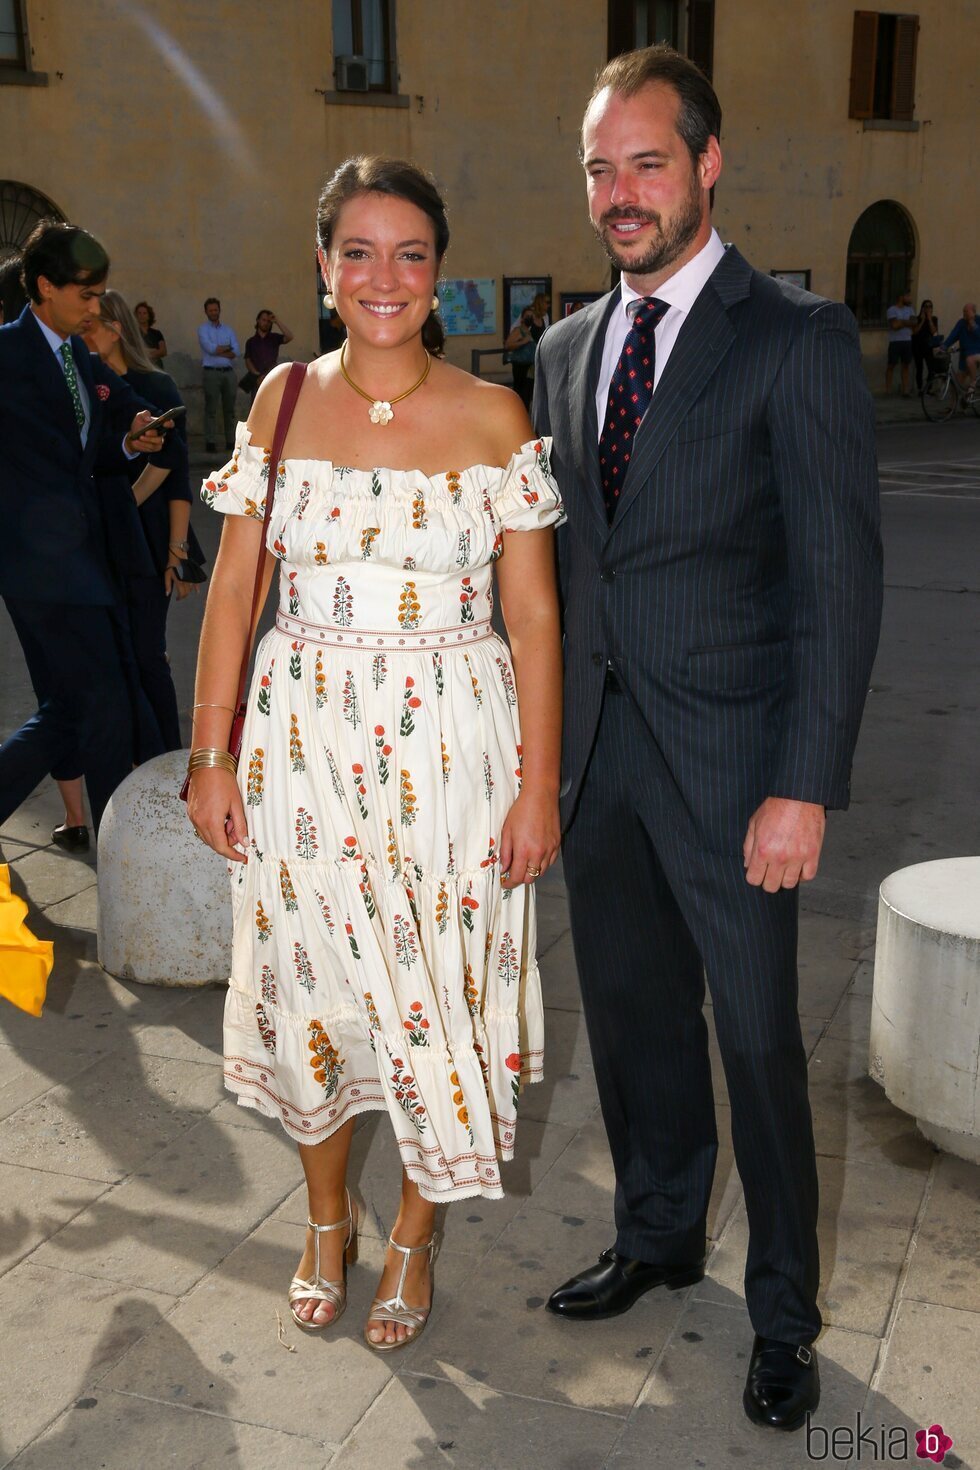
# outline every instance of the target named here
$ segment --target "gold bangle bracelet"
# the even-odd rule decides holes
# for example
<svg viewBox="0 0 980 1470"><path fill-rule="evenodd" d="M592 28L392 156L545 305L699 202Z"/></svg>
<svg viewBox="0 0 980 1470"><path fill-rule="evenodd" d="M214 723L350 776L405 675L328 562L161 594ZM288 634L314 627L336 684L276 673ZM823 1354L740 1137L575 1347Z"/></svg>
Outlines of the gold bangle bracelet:
<svg viewBox="0 0 980 1470"><path fill-rule="evenodd" d="M229 770L233 774L237 773L237 760L226 750L207 749L203 748L191 752L187 769L189 775L198 769L209 768L220 768Z"/></svg>
<svg viewBox="0 0 980 1470"><path fill-rule="evenodd" d="M195 710L202 708L214 708L227 711L234 714L235 710L231 707L221 705L214 703L202 703L193 704L190 709L191 716Z"/></svg>

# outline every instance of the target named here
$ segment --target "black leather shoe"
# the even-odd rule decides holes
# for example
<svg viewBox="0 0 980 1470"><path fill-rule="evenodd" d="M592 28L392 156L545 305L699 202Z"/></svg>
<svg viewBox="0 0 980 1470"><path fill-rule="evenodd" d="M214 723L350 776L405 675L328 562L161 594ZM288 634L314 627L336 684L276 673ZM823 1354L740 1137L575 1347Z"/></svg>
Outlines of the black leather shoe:
<svg viewBox="0 0 980 1470"><path fill-rule="evenodd" d="M820 1397L820 1386L816 1352L810 1346L790 1344L756 1335L743 1398L744 1411L753 1423L784 1430L795 1430L802 1426L808 1413L816 1410Z"/></svg>
<svg viewBox="0 0 980 1470"><path fill-rule="evenodd" d="M52 839L55 844L70 852L77 852L88 851L90 846L90 838L87 826L70 826L63 824L52 831Z"/></svg>
<svg viewBox="0 0 980 1470"><path fill-rule="evenodd" d="M677 1290L701 1281L704 1275L704 1263L658 1265L622 1256L610 1249L602 1253L597 1264L576 1275L553 1293L547 1303L548 1310L571 1320L592 1321L613 1317L628 1311L642 1295L661 1284L671 1290Z"/></svg>

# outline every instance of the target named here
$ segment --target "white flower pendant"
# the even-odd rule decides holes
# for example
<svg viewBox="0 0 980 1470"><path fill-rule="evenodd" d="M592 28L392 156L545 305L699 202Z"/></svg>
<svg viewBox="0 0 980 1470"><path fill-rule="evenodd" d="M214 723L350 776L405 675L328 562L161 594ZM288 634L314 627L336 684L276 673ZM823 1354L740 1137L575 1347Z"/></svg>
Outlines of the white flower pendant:
<svg viewBox="0 0 980 1470"><path fill-rule="evenodd" d="M372 423L379 424L383 426L387 425L394 417L391 405L388 401L375 400L369 411L369 417Z"/></svg>

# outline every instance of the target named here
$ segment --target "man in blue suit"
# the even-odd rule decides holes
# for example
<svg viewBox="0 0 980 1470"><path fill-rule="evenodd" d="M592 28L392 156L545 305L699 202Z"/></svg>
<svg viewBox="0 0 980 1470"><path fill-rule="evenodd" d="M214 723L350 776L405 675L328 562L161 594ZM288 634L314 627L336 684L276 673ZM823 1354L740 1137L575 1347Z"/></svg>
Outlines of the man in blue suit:
<svg viewBox="0 0 980 1470"><path fill-rule="evenodd" d="M551 328L537 351L535 413L537 431L555 436L552 462L569 517L558 538L565 635L564 860L575 950L603 1114L617 1176L615 1244L550 1297L551 1311L581 1321L617 1315L654 1287L680 1288L701 1280L717 1138L703 1001L706 976L731 1105L732 1138L750 1226L744 1292L755 1335L742 1405L756 1424L794 1430L817 1405L817 1173L797 1000L798 889L817 874L827 809L848 806L851 763L878 636L882 588L873 416L853 318L846 309L758 273L711 229L710 199L721 170L720 107L711 85L688 59L660 46L614 58L600 76L584 119L582 148L592 224L623 280L609 296Z"/></svg>
<svg viewBox="0 0 980 1470"><path fill-rule="evenodd" d="M81 339L104 290L110 262L102 246L86 231L58 222L39 223L23 249L23 282L30 301L18 319L0 329L0 591L25 655L39 699L38 712L0 746L0 825L48 774L79 775L63 768L66 757L80 761L96 831L109 796L133 766L132 714L111 611L117 597L109 578L95 471L121 468L127 458L161 449L160 434L140 435L141 428L153 415L130 388L92 356Z"/></svg>

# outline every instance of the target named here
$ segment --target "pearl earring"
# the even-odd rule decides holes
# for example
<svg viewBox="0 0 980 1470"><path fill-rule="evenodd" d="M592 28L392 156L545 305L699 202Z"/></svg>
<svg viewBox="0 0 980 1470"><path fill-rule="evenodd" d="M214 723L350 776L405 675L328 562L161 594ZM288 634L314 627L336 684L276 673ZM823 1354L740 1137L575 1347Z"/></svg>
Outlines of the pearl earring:
<svg viewBox="0 0 980 1470"><path fill-rule="evenodd" d="M323 297L323 305L326 310L331 311L335 309L335 299L332 291L328 290Z"/></svg>
<svg viewBox="0 0 980 1470"><path fill-rule="evenodd" d="M432 298L431 307L432 312L438 312L440 304L438 296L434 294Z"/></svg>

